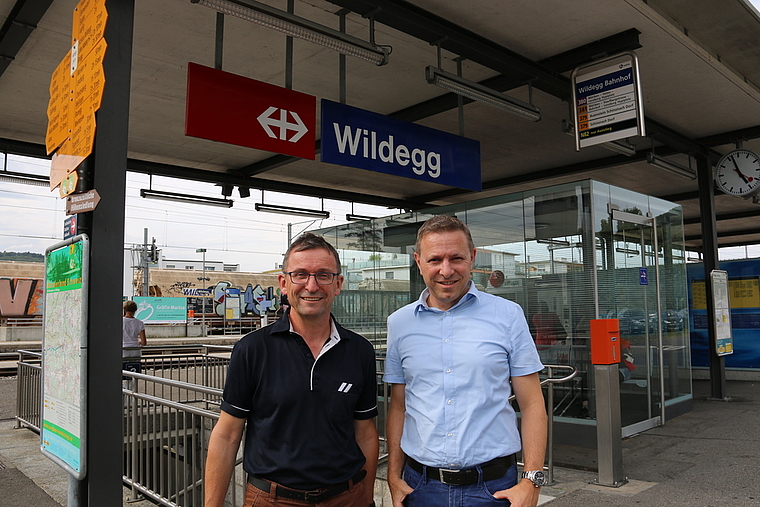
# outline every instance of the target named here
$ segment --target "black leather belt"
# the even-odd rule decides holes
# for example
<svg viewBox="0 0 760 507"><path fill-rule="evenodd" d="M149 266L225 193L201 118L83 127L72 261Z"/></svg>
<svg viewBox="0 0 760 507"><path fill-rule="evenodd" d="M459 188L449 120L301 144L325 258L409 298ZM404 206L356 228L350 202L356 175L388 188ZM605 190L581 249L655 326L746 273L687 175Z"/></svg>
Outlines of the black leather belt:
<svg viewBox="0 0 760 507"><path fill-rule="evenodd" d="M315 503L323 502L349 489L351 484L355 484L363 480L366 475L366 470L360 470L351 480L332 486L308 491L292 489L277 485L253 475L248 475L248 482L257 488L265 492L270 493L271 487L275 486L276 490L276 496L293 500L299 500L308 503Z"/></svg>
<svg viewBox="0 0 760 507"><path fill-rule="evenodd" d="M448 469L425 466L426 473L427 477L448 485L469 485L478 483L478 471L476 468L458 469ZM488 481L500 478L504 476L509 468L513 466L516 462L515 454L508 456L494 459L480 465L483 475L483 480ZM411 468L419 473L423 473L423 465L410 457L407 457L407 463Z"/></svg>

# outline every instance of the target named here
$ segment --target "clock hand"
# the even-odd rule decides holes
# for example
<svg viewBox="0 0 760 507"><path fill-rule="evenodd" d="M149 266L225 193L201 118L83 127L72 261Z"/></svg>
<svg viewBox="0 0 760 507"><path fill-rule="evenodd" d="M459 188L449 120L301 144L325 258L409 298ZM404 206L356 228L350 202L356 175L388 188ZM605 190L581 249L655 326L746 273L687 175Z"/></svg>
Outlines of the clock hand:
<svg viewBox="0 0 760 507"><path fill-rule="evenodd" d="M735 157L731 157L731 159L735 167L735 170L740 176L744 181L746 183L747 183L751 182L753 178L749 178L743 174L740 170L736 161Z"/></svg>

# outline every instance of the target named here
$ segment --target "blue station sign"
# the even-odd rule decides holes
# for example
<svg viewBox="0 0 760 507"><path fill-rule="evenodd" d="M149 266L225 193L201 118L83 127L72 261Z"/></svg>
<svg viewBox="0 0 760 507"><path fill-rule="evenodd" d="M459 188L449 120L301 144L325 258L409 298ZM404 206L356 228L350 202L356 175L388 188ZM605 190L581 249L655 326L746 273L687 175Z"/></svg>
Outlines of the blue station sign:
<svg viewBox="0 0 760 507"><path fill-rule="evenodd" d="M321 161L325 162L374 171L476 191L482 190L480 158L480 145L477 141L354 107L322 99L321 104Z"/></svg>

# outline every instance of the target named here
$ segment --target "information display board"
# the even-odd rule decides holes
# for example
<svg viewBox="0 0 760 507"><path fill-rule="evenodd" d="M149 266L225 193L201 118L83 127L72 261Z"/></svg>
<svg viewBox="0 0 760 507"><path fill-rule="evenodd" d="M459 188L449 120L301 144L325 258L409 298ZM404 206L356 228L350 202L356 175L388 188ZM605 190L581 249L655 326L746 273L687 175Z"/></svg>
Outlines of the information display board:
<svg viewBox="0 0 760 507"><path fill-rule="evenodd" d="M86 474L85 451L85 423L86 401L87 301L89 277L89 241L86 235L80 235L47 248L45 256L45 298L43 324L42 398L41 451L79 480L83 479Z"/></svg>
<svg viewBox="0 0 760 507"><path fill-rule="evenodd" d="M729 282L727 272L722 270L714 270L710 273L712 285L712 296L714 301L716 344L716 353L720 356L731 354L733 353L733 344L731 322L731 316L729 298Z"/></svg>
<svg viewBox="0 0 760 507"><path fill-rule="evenodd" d="M645 134L638 65L635 53L627 52L589 65L576 68L571 75L575 116L575 125L576 149L635 136L644 136Z"/></svg>

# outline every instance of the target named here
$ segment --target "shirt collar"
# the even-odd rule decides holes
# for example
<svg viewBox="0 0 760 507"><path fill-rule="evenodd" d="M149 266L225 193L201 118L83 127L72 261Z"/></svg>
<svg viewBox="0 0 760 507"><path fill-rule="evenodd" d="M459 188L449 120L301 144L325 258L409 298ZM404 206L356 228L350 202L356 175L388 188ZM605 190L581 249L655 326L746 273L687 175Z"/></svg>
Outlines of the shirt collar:
<svg viewBox="0 0 760 507"><path fill-rule="evenodd" d="M337 342L341 340L341 336L339 334L336 326L334 320L331 315L330 321L331 329L329 338L328 343ZM293 328L292 323L289 322L289 333L296 333Z"/></svg>
<svg viewBox="0 0 760 507"><path fill-rule="evenodd" d="M295 332L289 318L290 308L288 308L283 316L273 324L272 332L276 333ZM343 338L338 331L334 318L331 313L330 320L331 328L329 342L334 342L336 343Z"/></svg>
<svg viewBox="0 0 760 507"><path fill-rule="evenodd" d="M476 300L480 298L480 291L475 286L475 285L471 279L468 283L468 290L453 307L448 310L452 310L475 298ZM422 292L417 302L415 309L415 315L421 311L434 311L441 312L442 310L432 307L427 304L427 300L430 292L429 288L425 288Z"/></svg>

